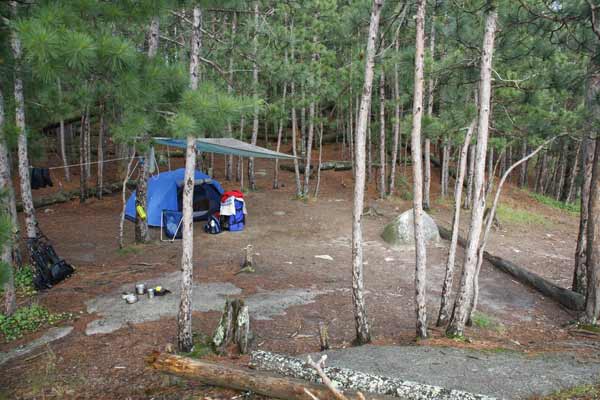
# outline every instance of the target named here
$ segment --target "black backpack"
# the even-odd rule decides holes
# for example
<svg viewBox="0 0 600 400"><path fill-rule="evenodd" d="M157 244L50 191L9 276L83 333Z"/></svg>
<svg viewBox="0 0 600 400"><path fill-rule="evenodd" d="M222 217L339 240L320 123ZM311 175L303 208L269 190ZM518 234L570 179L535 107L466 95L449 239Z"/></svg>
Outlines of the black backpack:
<svg viewBox="0 0 600 400"><path fill-rule="evenodd" d="M58 256L46 237L42 236L35 239L28 239L27 246L30 253L31 262L34 267L34 285L37 290L41 290L48 289L72 275L75 271L72 266Z"/></svg>

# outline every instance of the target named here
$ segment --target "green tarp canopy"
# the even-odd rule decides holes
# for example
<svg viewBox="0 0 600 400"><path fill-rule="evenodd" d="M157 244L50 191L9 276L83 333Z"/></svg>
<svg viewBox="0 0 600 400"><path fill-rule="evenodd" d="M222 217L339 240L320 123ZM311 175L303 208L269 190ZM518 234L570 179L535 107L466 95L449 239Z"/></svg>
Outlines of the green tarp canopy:
<svg viewBox="0 0 600 400"><path fill-rule="evenodd" d="M275 159L294 159L294 156L274 151L258 146L252 145L236 139L230 138L198 138L196 141L196 147L198 151L203 152L220 154L233 155L244 157ZM186 139L178 139L158 137L154 139L155 144L182 148L186 149Z"/></svg>

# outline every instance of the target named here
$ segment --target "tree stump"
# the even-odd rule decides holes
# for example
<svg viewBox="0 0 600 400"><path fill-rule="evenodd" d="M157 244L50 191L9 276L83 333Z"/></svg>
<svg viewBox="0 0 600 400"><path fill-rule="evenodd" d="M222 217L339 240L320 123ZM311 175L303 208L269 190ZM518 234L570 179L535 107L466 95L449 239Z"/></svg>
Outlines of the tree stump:
<svg viewBox="0 0 600 400"><path fill-rule="evenodd" d="M321 321L319 324L319 329L320 347L321 351L324 351L329 349L330 348L329 343L328 326L327 328L326 324Z"/></svg>
<svg viewBox="0 0 600 400"><path fill-rule="evenodd" d="M219 354L224 354L228 346L232 343L237 344L240 353L245 354L248 350L250 334L250 323L248 307L244 304L243 300L237 299L233 300L227 299L225 303L221 318L213 336L212 341L215 352Z"/></svg>

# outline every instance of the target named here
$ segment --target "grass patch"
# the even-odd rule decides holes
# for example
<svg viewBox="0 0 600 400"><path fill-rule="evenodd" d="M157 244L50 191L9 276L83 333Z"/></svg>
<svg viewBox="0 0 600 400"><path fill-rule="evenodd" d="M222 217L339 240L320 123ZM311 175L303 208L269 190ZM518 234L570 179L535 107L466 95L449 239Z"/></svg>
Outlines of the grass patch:
<svg viewBox="0 0 600 400"><path fill-rule="evenodd" d="M587 399L598 399L600 396L600 387L597 385L581 385L575 387L558 391L550 395L542 397L538 397L535 399L542 400L565 400L578 399L582 400Z"/></svg>
<svg viewBox="0 0 600 400"><path fill-rule="evenodd" d="M476 311L472 316L471 319L473 326L483 329L493 330L499 333L505 333L505 326L501 323L497 321L492 317L484 313Z"/></svg>
<svg viewBox="0 0 600 400"><path fill-rule="evenodd" d="M28 266L23 266L23 267L14 271L14 283L17 296L22 297L31 297L37 293L34 286L33 281L34 276L32 267ZM4 292L2 288L0 288L0 297Z"/></svg>
<svg viewBox="0 0 600 400"><path fill-rule="evenodd" d="M117 250L118 254L123 256L127 255L136 254L140 253L141 249L139 245L129 245L131 246L126 246Z"/></svg>
<svg viewBox="0 0 600 400"><path fill-rule="evenodd" d="M505 205L499 205L496 212L496 215L499 220L501 224L504 223L509 223L525 225L536 225L547 226L551 223L545 216L532 212L525 210L519 209L515 209Z"/></svg>
<svg viewBox="0 0 600 400"><path fill-rule="evenodd" d="M183 355L193 358L200 359L210 354L214 354L213 346L211 338L201 333L195 332L193 336L194 347L192 351Z"/></svg>
<svg viewBox="0 0 600 400"><path fill-rule="evenodd" d="M0 313L0 332L4 337L5 341L8 342L21 338L27 333L34 332L44 326L54 325L59 322L73 318L72 313L50 313L46 308L34 303L28 306L18 308L13 315L9 316Z"/></svg>
<svg viewBox="0 0 600 400"><path fill-rule="evenodd" d="M551 197L546 196L538 193L529 193L532 198L543 204L548 206L566 211L575 214L580 214L580 202L568 203L558 201Z"/></svg>

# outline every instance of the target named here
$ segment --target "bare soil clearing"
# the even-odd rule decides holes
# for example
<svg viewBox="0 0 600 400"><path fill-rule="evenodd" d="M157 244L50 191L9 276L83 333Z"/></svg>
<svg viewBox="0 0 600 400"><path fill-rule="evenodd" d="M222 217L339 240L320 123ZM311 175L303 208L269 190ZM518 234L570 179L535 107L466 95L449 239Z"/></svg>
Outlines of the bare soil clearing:
<svg viewBox="0 0 600 400"><path fill-rule="evenodd" d="M168 279L179 271L180 244L155 242L145 246L132 246L117 252L117 239L120 196L112 195L100 201L92 199L84 204L70 202L38 210L40 225L59 253L78 268L72 278L35 298L52 311L70 311L79 316L70 335L32 354L6 363L0 376L0 385L8 398L64 397L69 398L181 398L201 394L214 397L212 390L192 383L182 383L144 369L144 355L174 341L176 325L172 313L153 320L120 319L120 328L111 333L88 336L85 332L90 323L108 317L98 308L95 315L87 312L90 302L118 297L123 287L142 281L168 282L167 288L176 291L177 281ZM257 318L257 308L250 307L255 348L291 354L311 353L319 350L318 327L320 321L328 323L332 348L348 348L354 338L354 322L351 303L350 245L352 190L351 171L326 171L322 173L319 200L294 201L293 173L280 172L281 190L271 190L273 162L257 161L257 178L259 191L248 193L246 201L249 213L246 229L240 233L204 234L201 222L195 225L194 281L203 285L229 285L237 289L229 295L261 300L267 309L280 308L265 318ZM599 336L577 333L562 327L576 316L485 263L481 273L480 309L489 323L468 329L471 342L458 342L444 338L442 329L432 328L432 339L420 342L417 346L447 346L480 350L512 349L526 355L552 351L568 351L584 359L600 348ZM366 301L376 344L397 345L414 345L414 248L395 250L385 245L380 235L386 223L410 207L410 202L394 198L375 202L374 181L369 187L367 205L374 204L382 216L364 217ZM521 190L510 188L503 197L512 208L525 208L546 217L551 222L542 226L509 222L491 236L489 251L568 287L576 236L577 218L573 215L538 204ZM437 317L446 251L446 242L428 249L428 307L430 323ZM219 319L219 307L202 308L194 314L194 329L205 335L211 335ZM310 301L282 306L265 300L271 293L291 293L311 290L319 294ZM251 243L255 249L256 274L238 274L244 247ZM438 223L447 227L451 217L450 203L436 201L431 214ZM6 351L42 335L41 331L16 342L0 345L0 351ZM337 159L340 151L332 146L325 151L324 159ZM217 157L217 179L222 179L223 158ZM133 225L127 222L126 238L133 238ZM499 377L493 385L511 384L510 380ZM239 183L220 181L227 188L237 188ZM439 188L434 184L431 198L438 199ZM243 364L248 361L243 357L232 362ZM151 233L158 240L158 229ZM332 260L315 256L329 255Z"/></svg>

